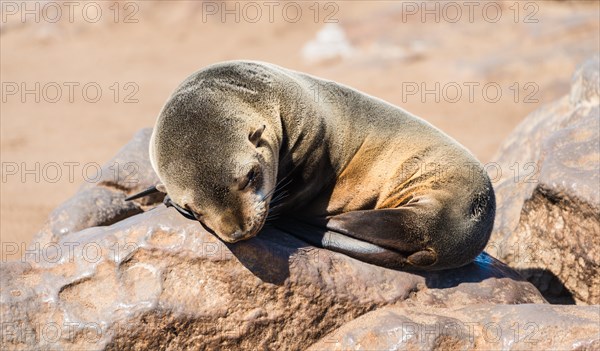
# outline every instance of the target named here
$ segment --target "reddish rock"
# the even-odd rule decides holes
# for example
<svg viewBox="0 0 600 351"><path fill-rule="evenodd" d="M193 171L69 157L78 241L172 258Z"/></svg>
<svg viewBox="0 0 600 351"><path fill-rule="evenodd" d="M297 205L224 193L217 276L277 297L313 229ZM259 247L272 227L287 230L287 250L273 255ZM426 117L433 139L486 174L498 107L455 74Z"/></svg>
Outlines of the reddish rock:
<svg viewBox="0 0 600 351"><path fill-rule="evenodd" d="M366 314L347 324L326 336L310 348L311 351L328 350L437 350L443 351L463 350L598 350L600 346L600 306L561 306L525 304L519 305L504 305L482 304L459 308L441 308L421 307L417 308L385 307Z"/></svg>
<svg viewBox="0 0 600 351"><path fill-rule="evenodd" d="M344 255L313 247L283 232L267 227L255 238L235 244L225 244L204 230L198 222L187 220L173 209L161 206L106 227L95 227L62 235L58 243L41 246L39 256L29 255L27 261L2 264L0 281L0 310L3 327L2 349L42 350L53 349L218 349L302 349L344 324L378 307L390 305L453 307L482 303L546 303L537 290L501 263L484 254L473 264L447 272L416 274L391 270L358 261Z"/></svg>
<svg viewBox="0 0 600 351"><path fill-rule="evenodd" d="M582 65L574 74L571 95L538 110L524 120L507 140L501 149L497 158L503 173L502 180L496 184L497 211L495 228L487 248L488 252L506 262L538 287L550 301L566 303L600 304L600 298L600 191L600 177L599 58L595 57Z"/></svg>
<svg viewBox="0 0 600 351"><path fill-rule="evenodd" d="M149 141L152 129L146 128L137 132L131 141L127 144L108 162L101 169L101 177L96 182L84 183L74 196L53 210L43 228L34 238L32 246L57 242L65 234L96 226L106 226L141 212L149 206L161 201L164 196L160 194L143 198L132 202L124 202L125 197L149 187L158 183L158 179L150 164L148 153Z"/></svg>

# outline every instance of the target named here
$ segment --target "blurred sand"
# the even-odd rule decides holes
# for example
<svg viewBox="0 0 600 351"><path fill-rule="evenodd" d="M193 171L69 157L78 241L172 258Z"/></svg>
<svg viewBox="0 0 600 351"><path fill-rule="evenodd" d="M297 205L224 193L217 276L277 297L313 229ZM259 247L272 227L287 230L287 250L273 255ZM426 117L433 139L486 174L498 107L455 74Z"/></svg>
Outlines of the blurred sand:
<svg viewBox="0 0 600 351"><path fill-rule="evenodd" d="M2 167L0 230L2 243L15 242L24 246L41 226L52 209L71 195L85 179L82 173L86 164L89 177L93 178L96 164L102 165L140 128L152 125L164 102L177 85L189 74L209 64L230 59L250 59L263 60L340 82L396 104L436 125L465 145L484 162L490 161L502 140L530 111L567 93L570 76L577 64L599 50L599 3L539 1L527 8L522 2L515 24L515 1L501 2L502 18L493 23L493 8L485 18L481 6L475 8L472 22L464 6L462 17L454 24L454 8L447 8L437 24L432 14L421 21L420 14L408 15L412 8L397 2L367 1L320 3L316 22L314 2L302 2L302 17L291 24L295 8L289 9L287 21L281 6L275 8L271 22L264 2L257 2L264 12L258 23L250 23L255 12L241 13L239 24L231 14L222 22L219 15L207 15L214 2L173 1L168 3L145 1L128 8L122 2L117 24L114 20L113 2L102 2L104 16L96 23L88 23L77 8L72 23L65 16L56 24L29 19L20 24L19 13L2 19L0 74L3 84L1 112L1 157ZM302 57L302 49L324 26L324 18L335 11L331 18L337 19L352 48L352 55L310 63ZM33 88L36 82L48 88L37 104L34 95L6 95L9 84ZM407 84L432 89L440 82L440 102L432 94L403 96ZM502 97L495 103L483 98L482 86L492 82L502 87ZM87 102L82 95L82 86L88 83L98 84L103 96L96 102ZM51 81L62 87L62 97L52 104L55 93ZM124 23L124 17L137 8L136 23ZM473 102L467 97L469 81L476 83ZM73 101L69 102L67 82L75 82ZM133 103L124 103L125 96L137 87ZM38 176L24 172L22 166L34 170L38 162ZM454 101L456 84L462 88L462 97ZM2 258L16 257L2 245ZM515 102L514 82L519 84L519 96ZM530 93L539 102L526 102L525 97ZM73 162L73 176L70 180L68 162ZM53 162L57 163L63 175L57 176ZM18 168L16 174L7 171L15 164ZM118 103L114 101L114 90L119 90ZM230 2L227 8L234 9L236 3ZM486 97L495 97L494 89ZM525 23L527 18L538 23Z"/></svg>

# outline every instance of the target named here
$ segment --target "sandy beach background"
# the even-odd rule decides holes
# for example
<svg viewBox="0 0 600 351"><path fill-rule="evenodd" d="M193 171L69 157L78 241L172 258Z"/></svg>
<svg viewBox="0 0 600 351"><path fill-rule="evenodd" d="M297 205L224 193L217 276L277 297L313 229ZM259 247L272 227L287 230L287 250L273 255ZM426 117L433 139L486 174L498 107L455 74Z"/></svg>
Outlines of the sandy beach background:
<svg viewBox="0 0 600 351"><path fill-rule="evenodd" d="M470 4L466 1L429 3L384 1L292 2L134 1L58 2L44 1L27 3L2 1L0 66L2 97L0 114L2 179L0 193L0 229L3 260L18 257L22 252L5 252L5 242L18 243L23 250L53 208L73 194L84 181L94 181L98 166L103 164L142 127L150 127L170 93L189 74L211 63L234 59L263 60L340 82L398 105L436 125L470 149L483 162L492 162L499 144L529 112L566 94L573 69L586 58L600 51L599 1L513 1Z"/></svg>

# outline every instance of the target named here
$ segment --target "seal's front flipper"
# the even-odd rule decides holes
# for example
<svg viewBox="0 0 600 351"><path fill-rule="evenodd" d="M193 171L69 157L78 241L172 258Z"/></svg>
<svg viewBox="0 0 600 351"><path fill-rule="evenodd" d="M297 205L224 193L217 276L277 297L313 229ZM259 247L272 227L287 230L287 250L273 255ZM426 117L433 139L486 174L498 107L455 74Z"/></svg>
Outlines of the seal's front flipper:
<svg viewBox="0 0 600 351"><path fill-rule="evenodd" d="M328 230L321 226L317 226L304 222L286 219L278 222L274 225L278 228L314 246L341 253L359 260L376 265L394 269L401 269L406 267L408 261L404 255L368 242L356 239L335 231Z"/></svg>
<svg viewBox="0 0 600 351"><path fill-rule="evenodd" d="M395 250L403 252L414 252L423 249L428 234L427 230L429 224L422 212L413 208L406 208L368 210L353 211L330 217L325 224L326 228L333 231L339 232L357 239L367 241L383 247L388 247Z"/></svg>
<svg viewBox="0 0 600 351"><path fill-rule="evenodd" d="M353 211L330 217L324 226L330 231L340 233L358 240L367 242L405 257L408 264L418 269L425 269L437 263L437 254L430 241L430 235L444 229L438 228L438 223L429 203L424 202L420 205L401 207L402 208Z"/></svg>

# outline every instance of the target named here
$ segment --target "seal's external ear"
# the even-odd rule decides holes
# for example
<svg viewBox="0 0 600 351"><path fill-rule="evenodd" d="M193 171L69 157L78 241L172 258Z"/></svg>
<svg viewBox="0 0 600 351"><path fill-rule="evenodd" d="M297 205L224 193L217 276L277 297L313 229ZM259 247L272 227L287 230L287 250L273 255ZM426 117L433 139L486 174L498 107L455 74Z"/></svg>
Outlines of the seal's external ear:
<svg viewBox="0 0 600 351"><path fill-rule="evenodd" d="M126 198L125 201L129 201L137 199L146 196L159 192L166 193L166 189L164 185L162 184L157 184L159 185L149 187L149 188Z"/></svg>
<svg viewBox="0 0 600 351"><path fill-rule="evenodd" d="M256 146L258 146L259 143L261 139L261 137L266 127L266 125L261 125L263 126L259 128L250 134L249 137L250 142Z"/></svg>

